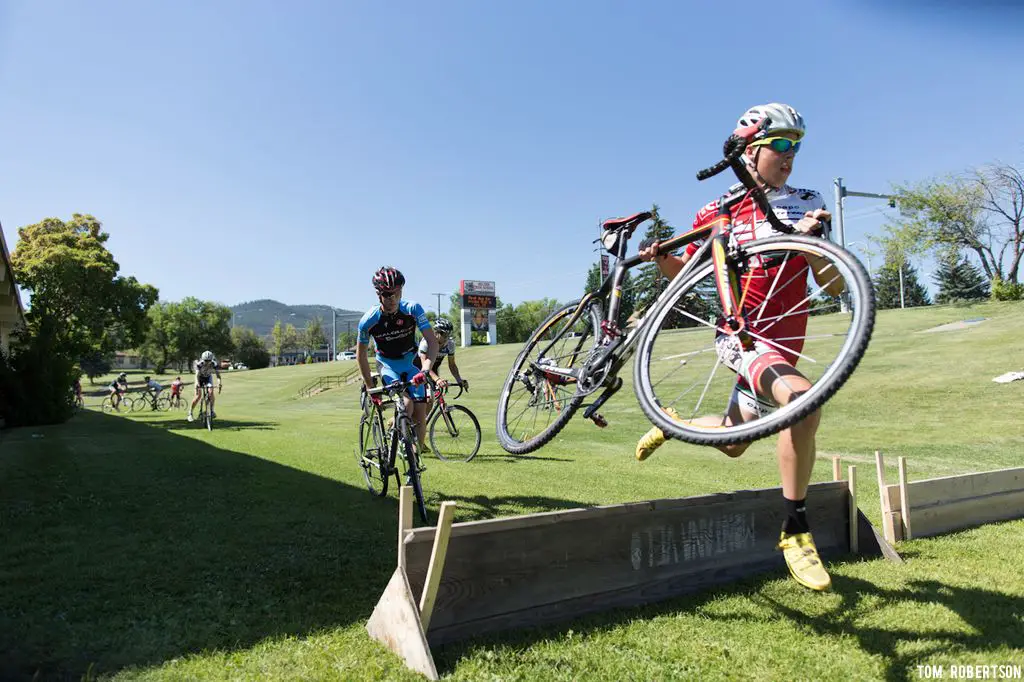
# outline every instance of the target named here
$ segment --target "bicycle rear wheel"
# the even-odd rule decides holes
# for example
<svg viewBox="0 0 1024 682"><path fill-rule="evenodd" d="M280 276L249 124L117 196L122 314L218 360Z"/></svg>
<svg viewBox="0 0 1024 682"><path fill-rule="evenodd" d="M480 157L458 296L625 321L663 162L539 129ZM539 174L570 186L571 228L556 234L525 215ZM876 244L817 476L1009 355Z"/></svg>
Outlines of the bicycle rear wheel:
<svg viewBox="0 0 1024 682"><path fill-rule="evenodd" d="M468 462L478 453L481 441L481 430L476 416L467 408L460 405L449 405L444 409L439 409L429 424L429 437L432 449L438 458L445 461L459 461Z"/></svg>
<svg viewBox="0 0 1024 682"><path fill-rule="evenodd" d="M166 396L162 396L157 399L156 404L156 409L159 411L169 411L171 407L171 403L170 399Z"/></svg>
<svg viewBox="0 0 1024 682"><path fill-rule="evenodd" d="M511 368L499 397L496 428L499 441L504 449L513 454L526 454L539 448L551 440L565 425L582 403L584 396L579 395L575 379L557 374L559 370L578 370L583 365L598 341L601 315L599 302L590 302L575 322L571 319L579 304L578 300L554 311L532 334Z"/></svg>
<svg viewBox="0 0 1024 682"><path fill-rule="evenodd" d="M361 413L359 424L359 439L355 449L356 460L363 474L368 490L377 497L386 495L390 478L390 469L388 463L389 449L380 412L375 408Z"/></svg>
<svg viewBox="0 0 1024 682"><path fill-rule="evenodd" d="M673 283L646 323L635 360L634 383L637 396L644 413L669 436L699 445L730 445L765 438L804 419L833 396L853 372L865 352L872 332L875 312L873 289L862 265L849 252L823 239L784 235L743 244L738 257L746 329L757 349L742 349L738 337L725 332L711 261L701 264L685 278ZM824 288L810 277L808 258L830 282L842 278L853 314L839 313L840 298L824 295ZM768 394L754 395L750 387L761 371L769 384L797 396L779 407ZM783 365L773 364L764 369L763 351L781 354L811 386L802 389L800 379ZM749 290L764 290L763 301L753 305L759 294L747 295ZM755 276L762 280L752 285Z"/></svg>

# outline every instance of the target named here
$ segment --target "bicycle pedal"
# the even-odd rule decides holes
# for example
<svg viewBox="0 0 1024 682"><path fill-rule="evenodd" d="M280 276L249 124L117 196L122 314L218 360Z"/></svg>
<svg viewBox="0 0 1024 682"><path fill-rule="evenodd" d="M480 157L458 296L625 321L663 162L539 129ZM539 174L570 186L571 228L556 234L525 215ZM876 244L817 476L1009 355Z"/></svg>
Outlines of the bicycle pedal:
<svg viewBox="0 0 1024 682"><path fill-rule="evenodd" d="M594 413L590 418L597 427L604 428L608 426L608 422L600 413Z"/></svg>

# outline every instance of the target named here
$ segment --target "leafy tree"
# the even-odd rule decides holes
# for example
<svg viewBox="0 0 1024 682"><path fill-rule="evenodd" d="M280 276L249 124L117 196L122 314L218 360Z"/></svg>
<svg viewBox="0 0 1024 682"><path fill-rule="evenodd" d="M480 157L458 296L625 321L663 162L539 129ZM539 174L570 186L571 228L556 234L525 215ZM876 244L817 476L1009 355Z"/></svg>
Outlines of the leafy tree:
<svg viewBox="0 0 1024 682"><path fill-rule="evenodd" d="M235 349L233 359L244 364L251 369L261 369L270 365L270 355L262 339L252 329L242 326L237 326L231 329L231 336Z"/></svg>
<svg viewBox="0 0 1024 682"><path fill-rule="evenodd" d="M85 373L91 383L95 383L94 378L110 373L111 365L110 358L99 350L94 350L89 352L81 358L79 362L82 372Z"/></svg>
<svg viewBox="0 0 1024 682"><path fill-rule="evenodd" d="M204 350L209 350L219 357L229 355L233 349L230 332L231 310L219 304L188 297L175 306L171 328L173 344L175 351L175 360L186 366L197 358Z"/></svg>
<svg viewBox="0 0 1024 682"><path fill-rule="evenodd" d="M316 351L326 345L327 341L323 328L322 320L319 316L312 319L308 322L302 338L302 345L309 355L313 355Z"/></svg>
<svg viewBox="0 0 1024 682"><path fill-rule="evenodd" d="M8 426L27 426L62 423L73 413L72 383L78 374L65 348L65 321L51 316L44 316L36 313L26 326L21 326L12 339L9 353L0 352L0 415Z"/></svg>
<svg viewBox="0 0 1024 682"><path fill-rule="evenodd" d="M919 282L916 270L909 261L900 259L898 255L890 254L883 265L876 273L874 282L876 297L876 303L879 309L901 308L900 289L900 273L902 269L903 277L904 303L906 307L913 307L931 304L927 291Z"/></svg>
<svg viewBox="0 0 1024 682"><path fill-rule="evenodd" d="M289 323L284 327L283 340L283 350L286 352L297 350L299 349L301 340L299 332L293 324Z"/></svg>
<svg viewBox="0 0 1024 682"><path fill-rule="evenodd" d="M1024 253L1024 175L1021 170L1007 164L995 164L972 171L968 176L929 181L913 186L895 187L902 214L907 214L890 227L887 239L895 239L908 246L909 253L943 253L951 248L968 250L975 255L986 277L1014 283L1018 282L1019 270Z"/></svg>
<svg viewBox="0 0 1024 682"><path fill-rule="evenodd" d="M973 300L986 299L989 295L989 286L978 269L974 266L955 249L949 249L940 260L938 270L933 277L933 281L940 288L935 299L936 303L948 303Z"/></svg>
<svg viewBox="0 0 1024 682"><path fill-rule="evenodd" d="M133 347L141 344L148 324L147 311L157 299L157 291L153 286L141 284L133 277L118 276L119 267L106 245L110 235L101 231L101 223L92 215L74 214L68 223L54 217L19 229L19 242L10 259L20 286L31 292L30 318L49 317L53 324L52 333L60 340L61 351L76 359L96 349L109 353L120 347Z"/></svg>
<svg viewBox="0 0 1024 682"><path fill-rule="evenodd" d="M175 344L174 329L180 318L180 304L172 302L157 302L148 310L149 326L141 351L144 356L155 364L156 373L161 373L173 362L181 363L181 354Z"/></svg>
<svg viewBox="0 0 1024 682"><path fill-rule="evenodd" d="M603 281L601 276L600 263L594 263L588 271L584 288L584 293L589 293L596 292L600 287Z"/></svg>

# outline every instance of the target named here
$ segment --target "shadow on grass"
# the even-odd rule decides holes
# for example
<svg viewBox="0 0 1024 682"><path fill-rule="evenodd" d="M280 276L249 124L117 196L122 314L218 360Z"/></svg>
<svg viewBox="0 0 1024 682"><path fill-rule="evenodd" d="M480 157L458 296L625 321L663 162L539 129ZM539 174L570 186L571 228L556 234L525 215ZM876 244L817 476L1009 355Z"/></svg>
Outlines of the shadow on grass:
<svg viewBox="0 0 1024 682"><path fill-rule="evenodd" d="M778 572L741 580L724 587L657 603L593 614L569 621L516 631L492 634L435 648L434 653L441 674L453 670L459 661L479 651L497 647L520 650L542 641L562 639L570 631L583 635L611 631L635 621L645 621L682 612L696 613L709 620L749 623L763 620L763 615L720 615L706 610L713 603L731 597L744 597L755 603L764 604L780 616L800 625L811 635L830 637L835 641L856 642L862 651L880 659L884 668L883 679L893 682L915 676L918 665L932 665L938 656L955 655L959 652L992 652L1001 656L992 662L1006 663L1005 648L1024 650L1024 630L1020 624L1020 614L1024 612L1024 598L979 588L954 586L932 580L911 580L905 588L887 589L865 580L846 576L836 578L832 591L841 596L840 602L824 614L810 615L764 594L766 584L785 576L785 568L781 566ZM890 625L875 627L865 624L864 620L881 609L898 607L908 603L944 607L957 614L969 627L959 631L934 629L914 619L903 629ZM846 560L858 561L849 555Z"/></svg>
<svg viewBox="0 0 1024 682"><path fill-rule="evenodd" d="M362 489L170 432L164 425L85 411L63 426L7 431L0 442L0 526L4 550L0 551L0 679L80 679L89 668L99 676L130 666L149 666L196 651L245 649L268 637L305 634L367 619L395 563L396 501L373 498ZM239 428L258 428L266 425L237 422Z"/></svg>
<svg viewBox="0 0 1024 682"><path fill-rule="evenodd" d="M183 413L180 418L169 421L161 416L158 420L147 420L144 414L140 420L137 415L132 415L137 422L149 427L173 431L187 431L191 430L202 431L207 427L198 420L191 423L187 422L187 417ZM275 430L279 425L275 422L236 420L219 417L213 420L213 430Z"/></svg>
<svg viewBox="0 0 1024 682"><path fill-rule="evenodd" d="M583 503L546 497L509 495L492 497L483 495L465 496L440 493L436 496L438 501L455 501L457 505L458 521L466 521L497 518L548 511L575 509L590 506Z"/></svg>
<svg viewBox="0 0 1024 682"><path fill-rule="evenodd" d="M845 577L835 582L834 591L842 596L841 604L825 615L811 616L769 598L763 597L777 611L817 635L825 635L857 641L864 652L878 656L885 661L885 681L906 680L918 665L931 664L936 656L953 653L960 649L970 652L998 651L1002 647L1024 650L1024 629L1021 625L1020 614L1024 612L1024 598L973 587L952 586L935 580L911 580L905 589L885 589L862 579ZM901 602L914 602L924 605L941 605L955 613L970 626L969 631L946 631L919 627L919 623L912 621L907 629L865 626L863 619L865 615ZM917 644L911 652L900 653L900 644Z"/></svg>

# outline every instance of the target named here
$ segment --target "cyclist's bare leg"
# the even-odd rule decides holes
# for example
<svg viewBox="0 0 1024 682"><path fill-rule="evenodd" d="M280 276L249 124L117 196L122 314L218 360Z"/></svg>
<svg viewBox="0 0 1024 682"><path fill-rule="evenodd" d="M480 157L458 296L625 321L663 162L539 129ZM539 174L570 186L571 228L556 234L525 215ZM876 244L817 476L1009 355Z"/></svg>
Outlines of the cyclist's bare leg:
<svg viewBox="0 0 1024 682"><path fill-rule="evenodd" d="M427 404L424 402L415 402L413 405L413 420L415 425L419 449L421 453L425 447L426 427L426 412Z"/></svg>
<svg viewBox="0 0 1024 682"><path fill-rule="evenodd" d="M777 455L784 496L792 500L801 500L805 498L816 458L816 433L820 420L821 410L817 410L803 420L780 432L780 436L777 447ZM767 368L761 378L761 387L770 383L770 393L779 405L785 405L811 388L811 384L798 370L787 363L776 363Z"/></svg>
<svg viewBox="0 0 1024 682"><path fill-rule="evenodd" d="M211 413L215 413L215 393L214 388L212 382L207 388L208 394L208 399L210 403L210 407Z"/></svg>

